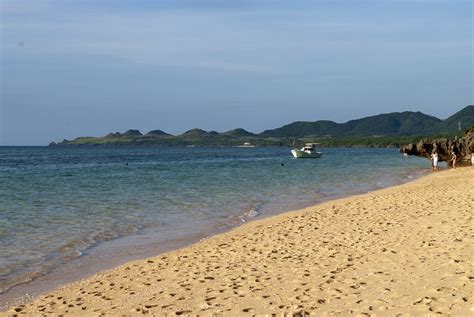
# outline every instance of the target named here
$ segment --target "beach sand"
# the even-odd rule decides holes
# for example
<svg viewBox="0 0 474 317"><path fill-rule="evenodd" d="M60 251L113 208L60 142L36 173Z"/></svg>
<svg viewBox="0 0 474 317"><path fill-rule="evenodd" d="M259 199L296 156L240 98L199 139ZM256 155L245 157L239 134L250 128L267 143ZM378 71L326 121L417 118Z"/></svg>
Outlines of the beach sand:
<svg viewBox="0 0 474 317"><path fill-rule="evenodd" d="M318 316L333 315L371 315L375 316L416 315L474 315L474 275L472 268L473 253L474 168L461 168L431 174L414 182L348 198L332 201L305 209L251 222L226 233L217 235L191 246L152 258L127 263L114 269L102 272L44 295L25 305L10 308L6 314L94 316L102 314L113 315L172 315L229 316L298 313Z"/></svg>

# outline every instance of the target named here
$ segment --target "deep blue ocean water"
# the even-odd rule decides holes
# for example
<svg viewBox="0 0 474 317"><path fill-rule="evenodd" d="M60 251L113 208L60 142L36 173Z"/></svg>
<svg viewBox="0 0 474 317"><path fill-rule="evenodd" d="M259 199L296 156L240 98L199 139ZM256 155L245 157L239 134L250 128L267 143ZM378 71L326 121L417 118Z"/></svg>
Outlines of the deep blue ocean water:
<svg viewBox="0 0 474 317"><path fill-rule="evenodd" d="M206 236L232 227L249 220L303 207L333 198L365 192L404 182L419 175L429 167L429 161L417 158L405 159L394 149L325 148L321 159L292 159L289 148L132 148L128 147L100 148L0 147L0 292L4 293L11 287L47 274L71 261L80 259L108 241L121 241L124 248L134 248L133 236L146 236L149 248L155 248L166 241Z"/></svg>

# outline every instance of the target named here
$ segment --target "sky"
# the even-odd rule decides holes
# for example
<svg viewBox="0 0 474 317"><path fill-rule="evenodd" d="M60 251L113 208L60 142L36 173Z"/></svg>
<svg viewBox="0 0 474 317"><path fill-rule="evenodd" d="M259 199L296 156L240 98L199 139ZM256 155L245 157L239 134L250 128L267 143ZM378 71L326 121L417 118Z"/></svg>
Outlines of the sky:
<svg viewBox="0 0 474 317"><path fill-rule="evenodd" d="M111 132L139 129L143 133L157 128L176 135L195 127L222 132L240 127L256 133L296 121L332 120L342 122L375 114L402 111L420 111L443 119L473 102L473 9L471 0L313 0L309 1L233 0L101 0L0 0L0 145L46 145L50 142L82 136L101 136Z"/></svg>

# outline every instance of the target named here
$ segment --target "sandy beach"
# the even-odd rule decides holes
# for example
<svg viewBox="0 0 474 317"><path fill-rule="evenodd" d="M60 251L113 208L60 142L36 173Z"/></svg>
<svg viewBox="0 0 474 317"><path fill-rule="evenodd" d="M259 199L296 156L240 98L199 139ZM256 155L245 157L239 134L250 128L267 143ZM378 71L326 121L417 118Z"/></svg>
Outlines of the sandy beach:
<svg viewBox="0 0 474 317"><path fill-rule="evenodd" d="M431 174L413 182L353 197L332 201L312 207L248 223L229 232L217 235L188 247L152 258L127 263L114 269L98 273L87 279L73 283L39 297L29 304L9 308L6 315L64 315L81 316L150 314L160 316L166 315L237 316L295 313L318 316L335 315L407 316L436 314L461 316L474 315L474 274L472 270L473 253L474 168L462 168Z"/></svg>

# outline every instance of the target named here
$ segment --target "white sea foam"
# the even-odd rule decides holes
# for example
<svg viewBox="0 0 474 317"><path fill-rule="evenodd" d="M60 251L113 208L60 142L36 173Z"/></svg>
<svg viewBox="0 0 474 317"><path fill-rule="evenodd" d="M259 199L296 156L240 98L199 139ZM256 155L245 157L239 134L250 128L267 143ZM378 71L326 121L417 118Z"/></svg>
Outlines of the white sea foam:
<svg viewBox="0 0 474 317"><path fill-rule="evenodd" d="M244 223L257 217L261 214L258 209L259 209L259 205L254 207L247 210L242 214L239 217L241 223Z"/></svg>

